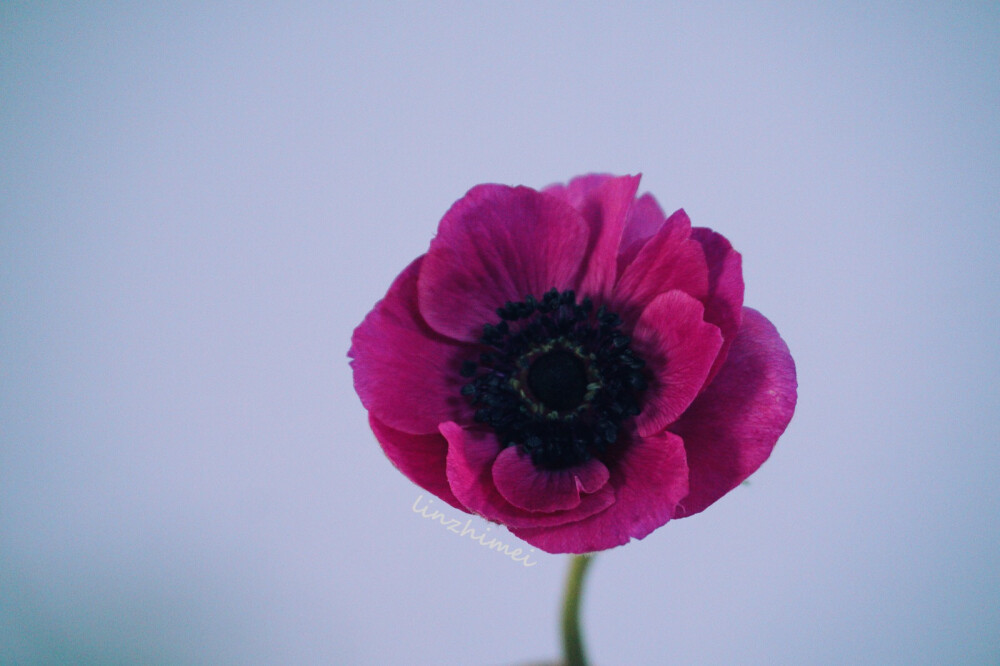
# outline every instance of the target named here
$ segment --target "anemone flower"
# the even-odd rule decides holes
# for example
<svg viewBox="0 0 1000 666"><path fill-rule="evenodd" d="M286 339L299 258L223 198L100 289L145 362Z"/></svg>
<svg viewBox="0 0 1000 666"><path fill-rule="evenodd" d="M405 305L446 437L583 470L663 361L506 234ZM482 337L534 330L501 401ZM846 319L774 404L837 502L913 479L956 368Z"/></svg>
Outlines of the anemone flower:
<svg viewBox="0 0 1000 666"><path fill-rule="evenodd" d="M792 417L797 396L794 361L774 326L760 313L743 305L742 259L723 236L706 228L693 228L682 209L667 217L651 195L636 196L640 178L587 175L543 190L495 185L475 186L445 214L427 252L406 267L354 333L350 352L356 388L384 454L413 482L458 509L504 525L525 542L548 552L591 553L642 538L669 521L699 513L741 483L766 460Z"/></svg>

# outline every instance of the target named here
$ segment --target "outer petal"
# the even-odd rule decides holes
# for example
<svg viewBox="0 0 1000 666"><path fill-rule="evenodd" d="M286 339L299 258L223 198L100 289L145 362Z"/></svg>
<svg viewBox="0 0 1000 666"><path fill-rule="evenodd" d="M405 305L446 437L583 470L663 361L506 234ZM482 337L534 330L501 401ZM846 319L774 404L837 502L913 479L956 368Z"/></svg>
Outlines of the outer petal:
<svg viewBox="0 0 1000 666"><path fill-rule="evenodd" d="M772 324L756 310L744 308L743 323L720 373L677 422L669 429L683 438L688 457L691 491L678 510L678 518L700 512L741 483L768 458L778 438L784 431L794 412L797 385L794 362L785 344Z"/></svg>
<svg viewBox="0 0 1000 666"><path fill-rule="evenodd" d="M706 385L713 379L721 368L742 322L744 287L740 254L734 250L728 240L721 235L706 228L693 228L691 237L703 245L709 269L709 291L706 301L705 320L719 327L724 339L723 346L706 381Z"/></svg>
<svg viewBox="0 0 1000 666"><path fill-rule="evenodd" d="M522 300L528 294L539 297L551 288L562 290L573 288L587 249L589 230L579 212L563 201L524 187L513 188L497 185L481 185L473 189L453 206L441 221L437 236L431 243L418 282L420 311L430 326L440 333L457 340L475 342L481 335L483 325L499 320L495 310L506 302Z"/></svg>
<svg viewBox="0 0 1000 666"><path fill-rule="evenodd" d="M610 485L606 484L594 493L582 495L579 505L571 509L548 512L531 512L514 506L501 495L494 484L492 469L500 450L499 444L492 433L478 430L464 429L454 423L443 423L439 429L449 443L447 459L447 477L453 492L466 509L492 521L504 524L509 527L545 527L579 520L602 510L614 503L616 495Z"/></svg>
<svg viewBox="0 0 1000 666"><path fill-rule="evenodd" d="M414 435L390 428L370 414L369 419L370 426L388 458L406 477L419 486L459 509L465 511L464 507L455 497L448 484L446 474L447 440L439 433L424 435Z"/></svg>
<svg viewBox="0 0 1000 666"><path fill-rule="evenodd" d="M574 178L567 184L555 184L545 187L541 192L562 199L581 212L588 206L587 202L593 200L597 191L605 184L620 177L610 174L588 174Z"/></svg>
<svg viewBox="0 0 1000 666"><path fill-rule="evenodd" d="M642 412L635 418L640 436L648 436L663 429L678 418L697 397L723 342L719 328L703 321L704 309L701 302L679 290L672 290L655 298L643 312L633 332L634 347L638 354L647 361L647 367L653 372L653 380L645 394Z"/></svg>
<svg viewBox="0 0 1000 666"><path fill-rule="evenodd" d="M655 297L672 289L678 289L700 300L707 296L709 283L707 262L701 244L690 238L690 222L683 210L679 210L668 218L658 232L644 243L632 263L625 267L613 296L614 310L627 321L636 321L641 313Z"/></svg>
<svg viewBox="0 0 1000 666"><path fill-rule="evenodd" d="M580 283L580 292L605 300L609 298L617 277L619 248L641 176L614 177L603 175L589 175L572 180L567 186L550 186L545 192L564 199L582 213L590 228L588 258Z"/></svg>
<svg viewBox="0 0 1000 666"><path fill-rule="evenodd" d="M500 494L514 506L530 511L543 512L572 509L580 505L582 491L588 493L596 492L608 482L609 470L596 458L574 468L557 470L541 470L535 467L528 455L512 446L500 452L492 467L493 480Z"/></svg>
<svg viewBox="0 0 1000 666"><path fill-rule="evenodd" d="M438 424L445 421L472 422L472 407L460 393L462 385L468 381L460 376L461 362L477 355L476 348L449 340L433 332L421 318L417 308L417 277L426 258L421 257L412 262L396 279L386 294L354 332L349 354L354 372L354 386L366 409L389 427L413 434L438 433Z"/></svg>
<svg viewBox="0 0 1000 666"><path fill-rule="evenodd" d="M622 273L625 266L632 262L642 246L659 231L667 218L652 194L646 193L635 201L630 210L623 233L619 250L618 267L618 276Z"/></svg>
<svg viewBox="0 0 1000 666"><path fill-rule="evenodd" d="M612 466L610 485L615 488L616 502L604 511L578 521L549 527L527 528L512 527L511 531L521 539L550 553L581 553L597 551L625 544L632 538L641 539L671 519L679 502L688 493L688 474L683 443L679 437L667 431L648 438L638 438L628 447L619 461Z"/></svg>

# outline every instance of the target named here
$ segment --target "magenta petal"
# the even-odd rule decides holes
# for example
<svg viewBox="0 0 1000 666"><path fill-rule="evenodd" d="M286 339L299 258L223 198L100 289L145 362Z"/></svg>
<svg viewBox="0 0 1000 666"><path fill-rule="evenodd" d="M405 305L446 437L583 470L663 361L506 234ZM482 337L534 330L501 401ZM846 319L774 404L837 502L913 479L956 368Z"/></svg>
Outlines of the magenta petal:
<svg viewBox="0 0 1000 666"><path fill-rule="evenodd" d="M706 255L709 268L709 291L706 302L705 320L719 327L722 332L724 343L706 381L706 385L713 379L721 368L742 322L744 287L740 254L734 250L728 240L721 235L706 228L693 228L691 237L701 243Z"/></svg>
<svg viewBox="0 0 1000 666"><path fill-rule="evenodd" d="M619 177L607 174L591 174L575 178L566 185L558 184L547 187L542 191L563 199L582 212L591 227L591 247L600 249L596 252L604 260L604 253L610 250L618 253L615 275L611 276L606 266L596 269L591 258L588 275L601 276L599 289L583 290L590 295L598 294L607 297L606 285L611 284L635 257L642 245L660 229L666 220L666 216L654 197L648 193L638 198L634 198L641 176L629 177ZM622 210L626 214L622 223Z"/></svg>
<svg viewBox="0 0 1000 666"><path fill-rule="evenodd" d="M446 339L432 331L421 318L417 308L417 279L424 257L411 263L395 280L386 294L354 332L349 353L354 374L354 384L364 406L381 421L393 428L415 434L438 433L438 423L449 421L472 422L472 410L467 400L460 395L461 387L468 381L460 376L461 362L476 355L475 348Z"/></svg>
<svg viewBox="0 0 1000 666"><path fill-rule="evenodd" d="M617 277L618 253L626 223L641 177L612 177L592 175L572 180L566 187L550 187L546 192L563 198L580 211L590 227L590 236L588 258L580 285L580 291L584 294L604 300L609 298Z"/></svg>
<svg viewBox="0 0 1000 666"><path fill-rule="evenodd" d="M513 445L500 452L493 465L492 472L496 488L504 498L514 506L528 511L547 512L572 509L581 503L581 490L590 493L597 491L607 483L609 472L599 460L593 459L575 468L555 470L541 470L535 467L529 456Z"/></svg>
<svg viewBox="0 0 1000 666"><path fill-rule="evenodd" d="M578 487L582 492L589 493L593 493L604 487L608 482L610 475L607 467L600 461L596 459L591 460L570 470L575 478Z"/></svg>
<svg viewBox="0 0 1000 666"><path fill-rule="evenodd" d="M440 431L448 441L447 470L448 481L456 497L467 509L487 519L513 527L543 527L576 521L605 509L615 501L615 492L607 483L594 493L582 494L578 505L572 509L547 512L526 511L512 504L498 492L493 480L493 466L500 452L500 445L492 433L478 430L464 429L454 423L445 423L440 425Z"/></svg>
<svg viewBox="0 0 1000 666"><path fill-rule="evenodd" d="M682 209L669 217L657 232L642 245L635 258L623 271L614 294L615 311L626 320L635 320L650 302L658 295L674 289L680 290L700 300L704 299L708 292L708 268L704 252L700 243L690 238L690 221Z"/></svg>
<svg viewBox="0 0 1000 666"><path fill-rule="evenodd" d="M634 201L627 218L620 245L618 263L618 270L619 276L626 265L632 262L641 248L662 226L666 220L666 216L656 200L651 194L647 193Z"/></svg>
<svg viewBox="0 0 1000 666"><path fill-rule="evenodd" d="M741 483L766 460L792 417L795 408L797 383L794 363L787 347L772 324L761 313L744 307L742 326L719 374L671 429L683 438L688 453L691 492L678 510L678 518L700 512Z"/></svg>
<svg viewBox="0 0 1000 666"><path fill-rule="evenodd" d="M538 298L552 288L563 290L574 288L587 247L589 230L580 213L560 199L523 187L513 188L497 185L480 185L454 204L441 221L436 238L432 241L420 274L418 286L420 311L430 326L440 333L457 340L473 342L479 339L484 324L499 321L495 310L509 301L519 301L529 294Z"/></svg>
<svg viewBox="0 0 1000 666"><path fill-rule="evenodd" d="M562 199L578 210L583 211L589 201L594 198L594 193L606 183L620 177L609 174L589 174L573 178L567 185L559 183L547 186L541 192Z"/></svg>
<svg viewBox="0 0 1000 666"><path fill-rule="evenodd" d="M633 332L633 346L639 356L645 359L654 377L645 393L642 411L635 419L640 436L648 436L663 429L678 418L696 398L722 345L722 336L718 328L703 321L704 307L699 301L681 291L674 290L656 297L643 312Z"/></svg>
<svg viewBox="0 0 1000 666"><path fill-rule="evenodd" d="M374 434L390 461L412 482L464 512L464 508L454 495L447 481L446 472L447 440L439 433L424 435L414 435L391 428L369 414L369 422Z"/></svg>
<svg viewBox="0 0 1000 666"><path fill-rule="evenodd" d="M676 508L688 491L688 472L682 439L668 432L663 432L648 438L638 438L629 445L621 459L613 467L609 484L615 488L615 503L603 511L578 521L549 527L512 527L511 531L520 538L536 547L551 553L583 553L597 551L625 544L632 538L641 539L673 518Z"/></svg>

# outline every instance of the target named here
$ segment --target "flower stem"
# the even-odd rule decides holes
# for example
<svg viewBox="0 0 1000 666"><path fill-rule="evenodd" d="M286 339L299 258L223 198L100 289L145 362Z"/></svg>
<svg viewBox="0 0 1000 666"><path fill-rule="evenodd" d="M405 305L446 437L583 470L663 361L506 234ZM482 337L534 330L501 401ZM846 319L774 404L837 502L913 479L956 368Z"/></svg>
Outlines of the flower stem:
<svg viewBox="0 0 1000 666"><path fill-rule="evenodd" d="M587 569L594 556L591 554L573 555L568 574L563 604L561 621L565 666L587 666L587 663L580 624L580 607L584 577Z"/></svg>

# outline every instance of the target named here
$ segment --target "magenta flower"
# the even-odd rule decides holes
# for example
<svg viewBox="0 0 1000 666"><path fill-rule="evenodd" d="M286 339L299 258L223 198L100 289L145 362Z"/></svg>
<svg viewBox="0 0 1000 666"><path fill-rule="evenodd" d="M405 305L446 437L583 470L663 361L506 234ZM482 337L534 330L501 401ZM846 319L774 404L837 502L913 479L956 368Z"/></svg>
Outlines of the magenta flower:
<svg viewBox="0 0 1000 666"><path fill-rule="evenodd" d="M796 398L795 364L772 323L744 305L741 257L721 234L692 226L683 210L666 217L651 194L635 198L640 178L590 175L540 191L496 185L477 185L447 211L427 252L408 266L355 331L350 352L355 386L386 455L410 480L457 508L506 526L519 538L547 552L583 553L610 548L644 537L670 520L699 513L741 483L765 461L793 415Z"/></svg>

